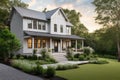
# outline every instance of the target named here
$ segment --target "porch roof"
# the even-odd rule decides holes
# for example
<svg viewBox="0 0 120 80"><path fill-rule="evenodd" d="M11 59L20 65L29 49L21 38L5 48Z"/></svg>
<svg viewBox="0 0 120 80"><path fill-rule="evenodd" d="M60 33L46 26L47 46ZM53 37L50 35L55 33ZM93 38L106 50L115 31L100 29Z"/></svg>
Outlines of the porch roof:
<svg viewBox="0 0 120 80"><path fill-rule="evenodd" d="M74 35L65 35L53 34L40 32L27 31L24 31L24 35L27 36L36 36L47 37L51 38L49 37L54 38L61 38L74 39L84 39L84 38Z"/></svg>

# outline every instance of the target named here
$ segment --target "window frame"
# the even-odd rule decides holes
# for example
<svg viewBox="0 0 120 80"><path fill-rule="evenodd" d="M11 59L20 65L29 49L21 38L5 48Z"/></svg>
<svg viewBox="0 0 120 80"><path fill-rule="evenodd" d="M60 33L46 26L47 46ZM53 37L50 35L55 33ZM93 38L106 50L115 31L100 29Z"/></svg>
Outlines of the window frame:
<svg viewBox="0 0 120 80"><path fill-rule="evenodd" d="M63 25L60 25L60 32L63 33Z"/></svg>
<svg viewBox="0 0 120 80"><path fill-rule="evenodd" d="M28 29L32 29L32 20L31 19L29 23L27 23ZM30 25L31 25L31 26ZM30 27L29 26L30 26Z"/></svg>
<svg viewBox="0 0 120 80"><path fill-rule="evenodd" d="M57 32L57 24L54 24L54 32Z"/></svg>
<svg viewBox="0 0 120 80"><path fill-rule="evenodd" d="M37 29L37 20L33 20L33 29Z"/></svg>
<svg viewBox="0 0 120 80"><path fill-rule="evenodd" d="M28 48L32 48L32 38L28 38L27 41L27 46ZM28 41L31 40L30 42Z"/></svg>

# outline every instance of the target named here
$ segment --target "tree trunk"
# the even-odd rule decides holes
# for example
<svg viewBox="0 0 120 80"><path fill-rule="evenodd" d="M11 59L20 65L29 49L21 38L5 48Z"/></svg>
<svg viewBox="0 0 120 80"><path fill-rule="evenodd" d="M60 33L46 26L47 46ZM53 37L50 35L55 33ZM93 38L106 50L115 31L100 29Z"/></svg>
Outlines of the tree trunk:
<svg viewBox="0 0 120 80"><path fill-rule="evenodd" d="M117 44L118 52L118 62L120 62L120 42L118 40Z"/></svg>

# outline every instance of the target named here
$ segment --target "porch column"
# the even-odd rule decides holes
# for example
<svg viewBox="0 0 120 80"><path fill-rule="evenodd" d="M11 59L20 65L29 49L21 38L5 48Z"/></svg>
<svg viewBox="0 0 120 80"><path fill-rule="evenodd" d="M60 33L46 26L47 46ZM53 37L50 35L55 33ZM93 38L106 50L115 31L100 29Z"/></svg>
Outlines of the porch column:
<svg viewBox="0 0 120 80"><path fill-rule="evenodd" d="M52 53L52 38L50 38L50 47Z"/></svg>
<svg viewBox="0 0 120 80"><path fill-rule="evenodd" d="M32 37L32 48L34 51L34 37ZM33 52L32 51L32 53L33 53Z"/></svg>
<svg viewBox="0 0 120 80"><path fill-rule="evenodd" d="M62 39L60 39L60 52L62 52Z"/></svg>
<svg viewBox="0 0 120 80"><path fill-rule="evenodd" d="M77 39L75 42L75 49L77 53Z"/></svg>
<svg viewBox="0 0 120 80"><path fill-rule="evenodd" d="M84 46L84 40L82 40L82 49Z"/></svg>

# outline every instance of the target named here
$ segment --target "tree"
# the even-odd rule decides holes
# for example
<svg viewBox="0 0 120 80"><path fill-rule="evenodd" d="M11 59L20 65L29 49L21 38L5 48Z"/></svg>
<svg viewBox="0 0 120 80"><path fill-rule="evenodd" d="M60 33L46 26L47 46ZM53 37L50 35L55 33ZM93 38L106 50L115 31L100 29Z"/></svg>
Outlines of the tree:
<svg viewBox="0 0 120 80"><path fill-rule="evenodd" d="M78 12L77 12L74 10L63 9L69 20L73 25L72 30L72 34L78 35L83 37L84 35L84 34L88 33L88 29L80 22L80 18L82 15Z"/></svg>
<svg viewBox="0 0 120 80"><path fill-rule="evenodd" d="M5 25L7 24L7 21L10 15L10 12L13 6L24 7L25 9L28 5L25 3L24 3L20 0L1 0L0 3L0 24Z"/></svg>
<svg viewBox="0 0 120 80"><path fill-rule="evenodd" d="M115 41L117 47L118 53L118 61L120 61L120 16L119 18L120 14L120 0L94 0L93 4L96 6L96 11L98 15L97 14L96 20L98 23L103 25L104 26L108 27L108 28L112 28L112 30L110 29L110 33L114 33L115 34L111 34L111 36L113 39L113 41Z"/></svg>
<svg viewBox="0 0 120 80"><path fill-rule="evenodd" d="M19 40L15 39L17 38L6 28L2 27L0 29L0 54L1 56L0 57L4 59L8 58L10 54L11 54L20 49L20 44Z"/></svg>

